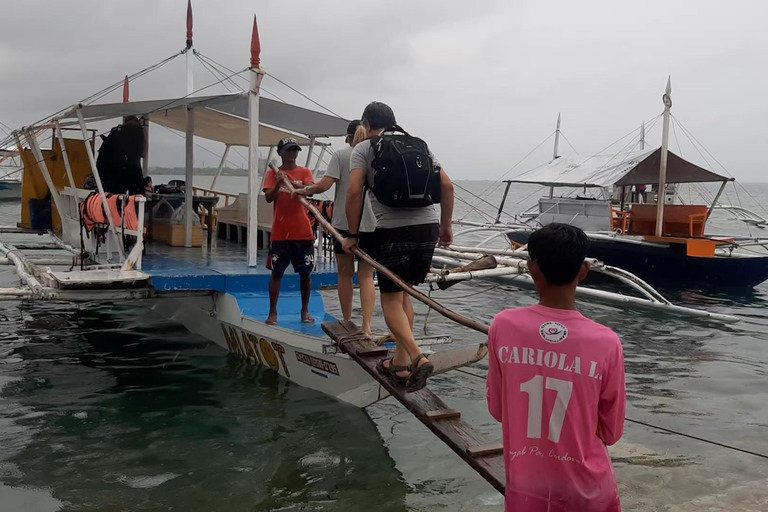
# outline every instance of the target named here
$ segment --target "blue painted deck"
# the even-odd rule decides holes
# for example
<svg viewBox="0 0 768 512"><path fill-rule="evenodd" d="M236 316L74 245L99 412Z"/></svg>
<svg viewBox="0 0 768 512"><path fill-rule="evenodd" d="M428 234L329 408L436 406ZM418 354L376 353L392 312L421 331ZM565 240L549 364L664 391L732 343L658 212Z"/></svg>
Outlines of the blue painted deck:
<svg viewBox="0 0 768 512"><path fill-rule="evenodd" d="M265 321L269 311L268 285L272 272L264 266L267 260L267 251L259 251L259 267L247 267L245 245L215 239L210 252L205 248L170 247L163 244L148 244L141 271L150 275L153 288L159 291L213 291L232 294L236 299L242 314L259 321ZM335 264L319 257L312 275L312 292L309 309L316 322L312 324L304 324L300 319L301 301L298 276L290 266L284 275L278 305L278 326L297 332L318 337L326 337L320 326L322 322L336 320L326 313L322 296L316 291L323 286L334 286L338 283Z"/></svg>
<svg viewBox="0 0 768 512"><path fill-rule="evenodd" d="M310 313L315 319L315 324L302 323L300 314L301 306L301 296L299 291L281 291L278 306L278 326L305 334L322 338L327 337L321 328L321 323L329 321L337 321L334 317L326 313L322 296L318 291L313 291L310 297L309 309ZM251 293L247 292L231 294L237 299L242 315L261 321L266 320L269 310L269 299L268 292Z"/></svg>
<svg viewBox="0 0 768 512"><path fill-rule="evenodd" d="M271 272L264 266L267 260L267 251L259 251L259 267L247 267L245 245L215 239L210 252L205 248L194 248L172 247L161 244L148 244L146 253L143 259L142 271L150 275L152 286L159 291L212 291L233 293L267 291ZM312 275L313 289L337 284L336 264L319 257ZM282 291L299 290L299 278L290 267L283 276Z"/></svg>

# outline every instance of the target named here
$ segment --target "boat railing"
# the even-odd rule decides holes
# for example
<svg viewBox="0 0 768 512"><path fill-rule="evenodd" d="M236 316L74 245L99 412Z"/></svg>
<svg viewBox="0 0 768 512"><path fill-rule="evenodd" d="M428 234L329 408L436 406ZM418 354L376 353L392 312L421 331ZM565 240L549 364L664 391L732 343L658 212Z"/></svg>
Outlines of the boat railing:
<svg viewBox="0 0 768 512"><path fill-rule="evenodd" d="M119 260L124 270L142 270L142 256L145 239L145 225L146 198L141 195L133 196L137 207L137 229L129 229L123 223L123 219L119 219L119 222L115 229L121 239L126 235L136 237L136 243L133 250ZM65 187L60 193L64 207L61 213L63 219L69 219L71 226L79 226L80 229L84 229L80 224L80 212L79 207L80 203L91 195L94 191ZM119 252L110 237L106 237L105 246L108 261L114 254ZM119 196L122 201L121 211L125 211L129 196L121 194ZM109 230L110 224L104 224Z"/></svg>
<svg viewBox="0 0 768 512"><path fill-rule="evenodd" d="M215 197L219 197L220 199L216 206L213 207L213 211L209 212L206 207L202 207L201 216L201 222L205 224L207 215L213 215L213 225L216 226L216 210L220 207L224 206L224 207L234 203L238 196L237 194L232 194L195 186L193 186L193 193L197 195Z"/></svg>

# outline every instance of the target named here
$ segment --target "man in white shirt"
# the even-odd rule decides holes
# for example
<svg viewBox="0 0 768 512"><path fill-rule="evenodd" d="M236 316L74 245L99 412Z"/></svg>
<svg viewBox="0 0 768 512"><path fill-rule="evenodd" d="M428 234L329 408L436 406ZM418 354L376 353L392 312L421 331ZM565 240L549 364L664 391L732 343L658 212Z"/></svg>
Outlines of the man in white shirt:
<svg viewBox="0 0 768 512"><path fill-rule="evenodd" d="M353 138L360 121L355 119L348 125L346 141L348 146L334 153L323 178L318 183L296 191L300 195L312 195L325 192L335 185L332 225L345 237L349 237L349 229L346 212L346 198L349 185L350 165ZM337 259L338 279L338 294L344 320L349 322L352 318L353 280L355 269L355 256L344 251L340 242L334 241L334 253ZM364 261L358 261L358 277L363 317L362 331L371 336L371 322L376 296L373 277L374 269ZM360 224L358 244L362 251L369 252L376 224L369 197L365 197Z"/></svg>

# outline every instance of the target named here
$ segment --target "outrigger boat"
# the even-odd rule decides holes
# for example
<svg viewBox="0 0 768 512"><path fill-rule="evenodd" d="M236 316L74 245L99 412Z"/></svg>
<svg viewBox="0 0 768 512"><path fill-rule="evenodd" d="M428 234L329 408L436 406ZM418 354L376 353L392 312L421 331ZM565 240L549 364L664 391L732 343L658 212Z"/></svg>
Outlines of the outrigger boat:
<svg viewBox="0 0 768 512"><path fill-rule="evenodd" d="M663 135L661 148L624 151L612 154L557 156L558 121L555 143L555 158L549 163L505 182L508 190L513 183L534 184L549 187L549 196L540 198L535 207L520 216L524 224L494 225L493 229L504 229L513 244L525 245L532 228L554 222L568 223L584 229L591 241L588 255L608 265L620 267L651 283L664 283L672 281L747 287L753 287L768 279L768 239L727 234L705 234L707 222L715 210L729 212L738 219L753 226L764 227L766 220L748 209L718 203L727 185L735 180L689 162L668 150L671 98L671 80L664 95ZM718 184L719 188L709 204L683 204L675 186L682 184ZM652 185L664 194L649 194L648 202L640 202L641 194L629 194L632 187ZM576 195L554 196L555 188L577 190ZM598 191L596 195L590 197L587 191ZM626 199L634 196L635 202L629 203ZM639 142L644 148L644 135ZM503 200L499 212L505 207Z"/></svg>
<svg viewBox="0 0 768 512"><path fill-rule="evenodd" d="M181 98L129 102L126 78L123 103L77 104L44 121L13 132L13 143L19 148L24 170L24 196L20 226L1 229L0 262L13 265L26 288L0 290L1 297L74 301L130 301L180 323L226 349L268 367L292 381L362 408L389 395L373 378L326 336L319 323L337 320L326 313L319 288L337 285L335 263L318 256L309 311L318 321L317 325L301 323L299 283L296 275L285 275L278 307L278 325L265 325L269 305L268 290L270 272L264 265L273 212L260 192L266 169L258 169L258 148L270 148L270 158L279 139L291 136L308 151L307 166L316 146L321 150L317 165L330 146L320 139L345 136L348 120L260 96L260 87L264 74L260 66L260 46L255 19L251 50L250 87L246 93L200 96L189 94ZM95 160L95 131L88 128L91 123L122 119L128 116L140 117L148 135L150 123L186 133L186 183L184 194L135 196L106 194ZM196 137L221 142L227 147L244 146L249 150L249 192L233 196L194 187L192 146ZM476 344L436 352L431 358L438 372L473 363L486 355L486 346ZM168 226L152 217L157 205L170 199L184 202L185 224ZM87 232L82 205L87 202L103 207L104 217L94 231ZM50 231L35 225L35 205L50 200ZM197 203L207 208L208 238L204 241L203 226L195 223ZM37 137L49 130L55 132L51 149L41 148ZM158 229L173 230L174 246L159 241ZM92 174L98 191L83 189L83 180ZM48 241L32 240L24 233L48 232ZM215 210L214 205L220 197L235 201ZM190 31L185 53L190 61L193 54ZM126 214L135 204L136 219L132 226ZM422 342L428 346L446 341L429 339ZM213 230L220 227L219 237L213 238Z"/></svg>

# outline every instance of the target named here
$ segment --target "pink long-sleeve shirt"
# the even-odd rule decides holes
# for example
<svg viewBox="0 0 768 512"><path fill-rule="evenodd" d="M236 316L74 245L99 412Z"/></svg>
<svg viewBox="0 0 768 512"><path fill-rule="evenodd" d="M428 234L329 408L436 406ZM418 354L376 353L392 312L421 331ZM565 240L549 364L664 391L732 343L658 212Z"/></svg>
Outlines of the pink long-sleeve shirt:
<svg viewBox="0 0 768 512"><path fill-rule="evenodd" d="M536 306L500 312L494 319L489 332L489 370L487 382L487 400L490 414L502 423L506 474L506 512L612 512L621 510L616 479L607 448L618 441L623 434L626 400L623 350L618 336L611 330L586 318L576 311Z"/></svg>

